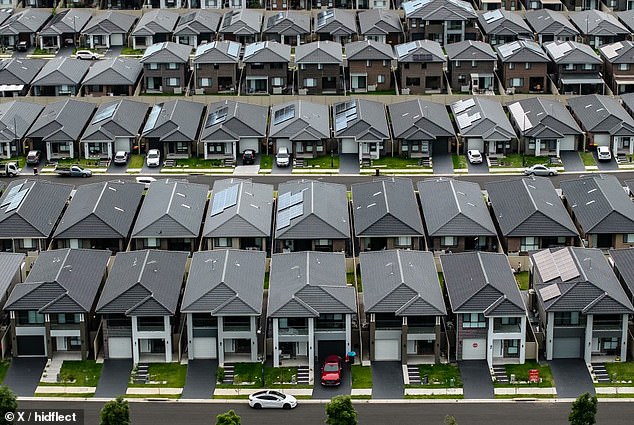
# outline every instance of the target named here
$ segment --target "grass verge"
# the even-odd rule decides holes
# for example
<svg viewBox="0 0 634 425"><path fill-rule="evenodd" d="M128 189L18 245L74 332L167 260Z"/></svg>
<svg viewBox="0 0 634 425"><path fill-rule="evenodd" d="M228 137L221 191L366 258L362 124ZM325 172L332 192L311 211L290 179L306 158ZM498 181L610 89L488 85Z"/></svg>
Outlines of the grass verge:
<svg viewBox="0 0 634 425"><path fill-rule="evenodd" d="M77 398L90 398L94 396L94 393L72 393L74 394L66 393L35 393L34 396L37 397L56 397Z"/></svg>
<svg viewBox="0 0 634 425"><path fill-rule="evenodd" d="M352 365L351 369L352 379L352 388L358 389L363 388L372 388L372 370L370 366Z"/></svg>
<svg viewBox="0 0 634 425"><path fill-rule="evenodd" d="M155 387L178 388L182 388L185 383L187 368L187 366L179 363L153 363L149 365L148 371L150 378L150 382L157 382L145 384L130 382L129 387Z"/></svg>
<svg viewBox="0 0 634 425"><path fill-rule="evenodd" d="M145 394L127 394L123 396L125 397L124 398L147 399L178 399L182 396L179 394L173 394L157 395L153 396Z"/></svg>
<svg viewBox="0 0 634 425"><path fill-rule="evenodd" d="M65 360L62 365L59 376L59 382L54 384L42 383L39 385L44 385L55 386L60 385L69 386L96 387L98 383L102 370L102 364L98 364L95 360L75 361Z"/></svg>
<svg viewBox="0 0 634 425"><path fill-rule="evenodd" d="M454 154L452 156L453 168L456 169L467 169L468 166L466 158L464 155L460 155Z"/></svg>
<svg viewBox="0 0 634 425"><path fill-rule="evenodd" d="M405 395L404 398L407 399L464 399L464 395Z"/></svg>
<svg viewBox="0 0 634 425"><path fill-rule="evenodd" d="M596 164L595 158L591 152L580 152L579 154L582 160L584 166L595 166Z"/></svg>
<svg viewBox="0 0 634 425"><path fill-rule="evenodd" d="M549 399L556 398L556 395L552 394L531 394L523 395L525 394L520 395L504 394L497 394L493 397L496 399L521 399L532 398Z"/></svg>

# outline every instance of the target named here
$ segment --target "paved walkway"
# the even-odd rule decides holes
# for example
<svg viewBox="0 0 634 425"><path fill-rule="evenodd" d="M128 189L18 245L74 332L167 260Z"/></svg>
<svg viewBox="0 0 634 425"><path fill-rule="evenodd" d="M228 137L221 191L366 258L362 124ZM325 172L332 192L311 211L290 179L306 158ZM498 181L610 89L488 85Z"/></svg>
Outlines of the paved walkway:
<svg viewBox="0 0 634 425"><path fill-rule="evenodd" d="M467 399L494 399L494 392L493 385L487 362L484 360L468 360L464 361L458 362L459 367L463 384L464 398Z"/></svg>
<svg viewBox="0 0 634 425"><path fill-rule="evenodd" d="M12 359L11 363L4 379L3 384L8 386L17 396L24 396L29 397L33 396L36 388L38 384L47 361L45 357L28 358L24 357L17 357Z"/></svg>
<svg viewBox="0 0 634 425"><path fill-rule="evenodd" d="M102 372L95 394L95 397L113 398L126 393L133 365L132 359L109 359L104 361Z"/></svg>
<svg viewBox="0 0 634 425"><path fill-rule="evenodd" d="M581 172L585 171L585 167L581 158L578 152L574 151L560 151L560 157L562 161L564 168L565 172Z"/></svg>
<svg viewBox="0 0 634 425"><path fill-rule="evenodd" d="M372 379L373 383L372 394L372 398L377 399L402 399L404 395L403 376L402 366L400 362L396 361L374 361L372 364Z"/></svg>
<svg viewBox="0 0 634 425"><path fill-rule="evenodd" d="M215 388L216 380L217 360L190 360L188 363L186 379L181 398L190 399L209 399L213 394Z"/></svg>
<svg viewBox="0 0 634 425"><path fill-rule="evenodd" d="M595 391L592 379L586 365L582 359L557 359L549 362L556 388L558 397L563 398L575 398L586 392L594 395Z"/></svg>
<svg viewBox="0 0 634 425"><path fill-rule="evenodd" d="M360 170L359 159L358 154L339 154L340 159L339 174L359 174Z"/></svg>
<svg viewBox="0 0 634 425"><path fill-rule="evenodd" d="M315 381L312 397L314 399L330 399L337 395L350 395L352 387L351 377L351 373L349 364L344 364L344 371L341 384L335 387L328 387L321 385L319 373L321 372L316 370Z"/></svg>
<svg viewBox="0 0 634 425"><path fill-rule="evenodd" d="M454 170L453 166L452 155L450 154L434 154L432 159L433 171L434 174L453 174Z"/></svg>

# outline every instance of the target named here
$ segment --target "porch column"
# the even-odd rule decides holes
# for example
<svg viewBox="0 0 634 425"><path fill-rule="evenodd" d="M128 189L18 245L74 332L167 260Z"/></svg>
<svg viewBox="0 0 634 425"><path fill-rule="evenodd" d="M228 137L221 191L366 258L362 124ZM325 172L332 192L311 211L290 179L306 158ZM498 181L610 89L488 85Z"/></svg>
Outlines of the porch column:
<svg viewBox="0 0 634 425"><path fill-rule="evenodd" d="M80 333L81 355L81 360L87 360L88 356L88 346L89 342L88 337L87 326L85 318L85 314L81 313L80 316Z"/></svg>
<svg viewBox="0 0 634 425"><path fill-rule="evenodd" d="M628 329L628 324L629 314L622 314L622 324L621 347L620 358L622 362L627 361L627 351Z"/></svg>
<svg viewBox="0 0 634 425"><path fill-rule="evenodd" d="M51 142L46 142L47 159L50 160L51 158Z"/></svg>
<svg viewBox="0 0 634 425"><path fill-rule="evenodd" d="M139 350L138 327L137 329L138 324L137 317L132 315L131 319L132 325L131 327L132 331L132 348L133 364L136 365L139 363Z"/></svg>
<svg viewBox="0 0 634 425"><path fill-rule="evenodd" d="M461 21L461 41L464 41L466 39L465 30L465 20Z"/></svg>
<svg viewBox="0 0 634 425"><path fill-rule="evenodd" d="M558 159L560 156L560 139L557 139L556 142L556 155Z"/></svg>
<svg viewBox="0 0 634 425"><path fill-rule="evenodd" d="M314 327L314 318L310 317L308 320L308 351L309 373L309 385L314 385L314 375L315 349L314 344L315 346Z"/></svg>
<svg viewBox="0 0 634 425"><path fill-rule="evenodd" d="M52 344L51 330L50 315L45 313L44 317L45 321L44 326L45 324L45 344L46 342L45 351L46 355L48 358L52 358L53 352L52 354L52 349L53 345Z"/></svg>
<svg viewBox="0 0 634 425"><path fill-rule="evenodd" d="M488 331L487 340L487 362L490 368L493 366L493 351L494 341L493 337L494 335L493 331L494 327L494 318L489 316L488 321L488 326L487 333Z"/></svg>
<svg viewBox="0 0 634 425"><path fill-rule="evenodd" d="M346 314L345 317L345 328L346 348L346 353L351 351L352 347L351 342L351 314Z"/></svg>
<svg viewBox="0 0 634 425"><path fill-rule="evenodd" d="M441 318L440 316L436 316L436 322L434 328L435 333L434 350L435 362L436 364L440 363L441 340Z"/></svg>
<svg viewBox="0 0 634 425"><path fill-rule="evenodd" d="M408 364L407 363L407 345L408 325L407 318L405 315L402 319L401 336L401 363L404 365Z"/></svg>
<svg viewBox="0 0 634 425"><path fill-rule="evenodd" d="M70 157L73 158L74 158L74 142L72 141L70 142L69 143L69 149Z"/></svg>
<svg viewBox="0 0 634 425"><path fill-rule="evenodd" d="M92 49L94 49L94 39L92 34L90 35L88 35L88 39L89 47Z"/></svg>
<svg viewBox="0 0 634 425"><path fill-rule="evenodd" d="M193 361L194 357L194 350L193 331L192 314L187 312L186 317L187 334L188 348L188 359Z"/></svg>
<svg viewBox="0 0 634 425"><path fill-rule="evenodd" d="M525 362L525 358L526 352L525 354L526 340L526 334L527 318L528 317L525 316L521 317L520 326L521 337L520 342L520 348L519 346L520 352L519 351L520 356L519 358L520 360L520 364L524 364Z"/></svg>
<svg viewBox="0 0 634 425"><path fill-rule="evenodd" d="M541 146L540 139L535 139L535 156L540 156L541 150Z"/></svg>
<svg viewBox="0 0 634 425"><path fill-rule="evenodd" d="M376 329L375 314L371 313L373 314L370 314L369 333L370 344L369 347L370 352L369 355L370 361L375 361L375 335Z"/></svg>
<svg viewBox="0 0 634 425"><path fill-rule="evenodd" d="M258 362L258 348L257 327L256 316L250 316L251 349L251 362Z"/></svg>
<svg viewBox="0 0 634 425"><path fill-rule="evenodd" d="M553 336L554 330L554 312L548 312L547 315L546 328L547 326L546 333L546 360L550 361L553 357L553 340L554 334Z"/></svg>
<svg viewBox="0 0 634 425"><path fill-rule="evenodd" d="M60 48L62 47L61 38L59 35L57 37L56 35L57 41L57 47Z"/></svg>
<svg viewBox="0 0 634 425"><path fill-rule="evenodd" d="M273 330L273 367L279 367L279 357L280 352L279 347L279 318L272 318ZM265 354L266 357L266 353Z"/></svg>
<svg viewBox="0 0 634 425"><path fill-rule="evenodd" d="M234 141L232 143L232 155L233 161L237 161L237 143L238 142Z"/></svg>
<svg viewBox="0 0 634 425"><path fill-rule="evenodd" d="M165 360L167 363L172 362L173 358L172 337L170 322L170 316L164 316L164 330L165 352L166 356Z"/></svg>
<svg viewBox="0 0 634 425"><path fill-rule="evenodd" d="M588 313L586 321L585 339L584 352L584 359L587 364L591 363L592 344L593 324L593 315Z"/></svg>
<svg viewBox="0 0 634 425"><path fill-rule="evenodd" d="M219 316L217 319L217 325L218 331L217 329L218 352L217 354L219 367L224 367L225 352L224 345L224 330L223 317Z"/></svg>
<svg viewBox="0 0 634 425"><path fill-rule="evenodd" d="M619 137L617 136L613 136L613 141L612 152L613 156L617 157L616 156L618 151L619 143Z"/></svg>

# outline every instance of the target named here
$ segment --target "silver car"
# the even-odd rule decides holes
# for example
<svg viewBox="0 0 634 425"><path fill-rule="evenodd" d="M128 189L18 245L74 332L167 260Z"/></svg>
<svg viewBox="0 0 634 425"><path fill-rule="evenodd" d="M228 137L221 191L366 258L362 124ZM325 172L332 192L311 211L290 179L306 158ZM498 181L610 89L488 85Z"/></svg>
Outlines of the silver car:
<svg viewBox="0 0 634 425"><path fill-rule="evenodd" d="M528 176L532 175L539 176L554 176L558 174L558 172L556 169L539 164L537 164L532 166L525 169L524 174Z"/></svg>

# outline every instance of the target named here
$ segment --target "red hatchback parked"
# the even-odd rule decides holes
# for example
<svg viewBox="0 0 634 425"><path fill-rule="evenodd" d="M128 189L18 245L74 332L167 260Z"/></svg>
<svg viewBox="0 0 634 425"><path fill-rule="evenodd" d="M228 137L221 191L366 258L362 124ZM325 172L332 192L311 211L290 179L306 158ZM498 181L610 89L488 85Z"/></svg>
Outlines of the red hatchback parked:
<svg viewBox="0 0 634 425"><path fill-rule="evenodd" d="M340 356L334 355L330 355L325 359L324 364L321 371L321 384L325 386L336 386L340 385L343 371L342 368L342 360Z"/></svg>

